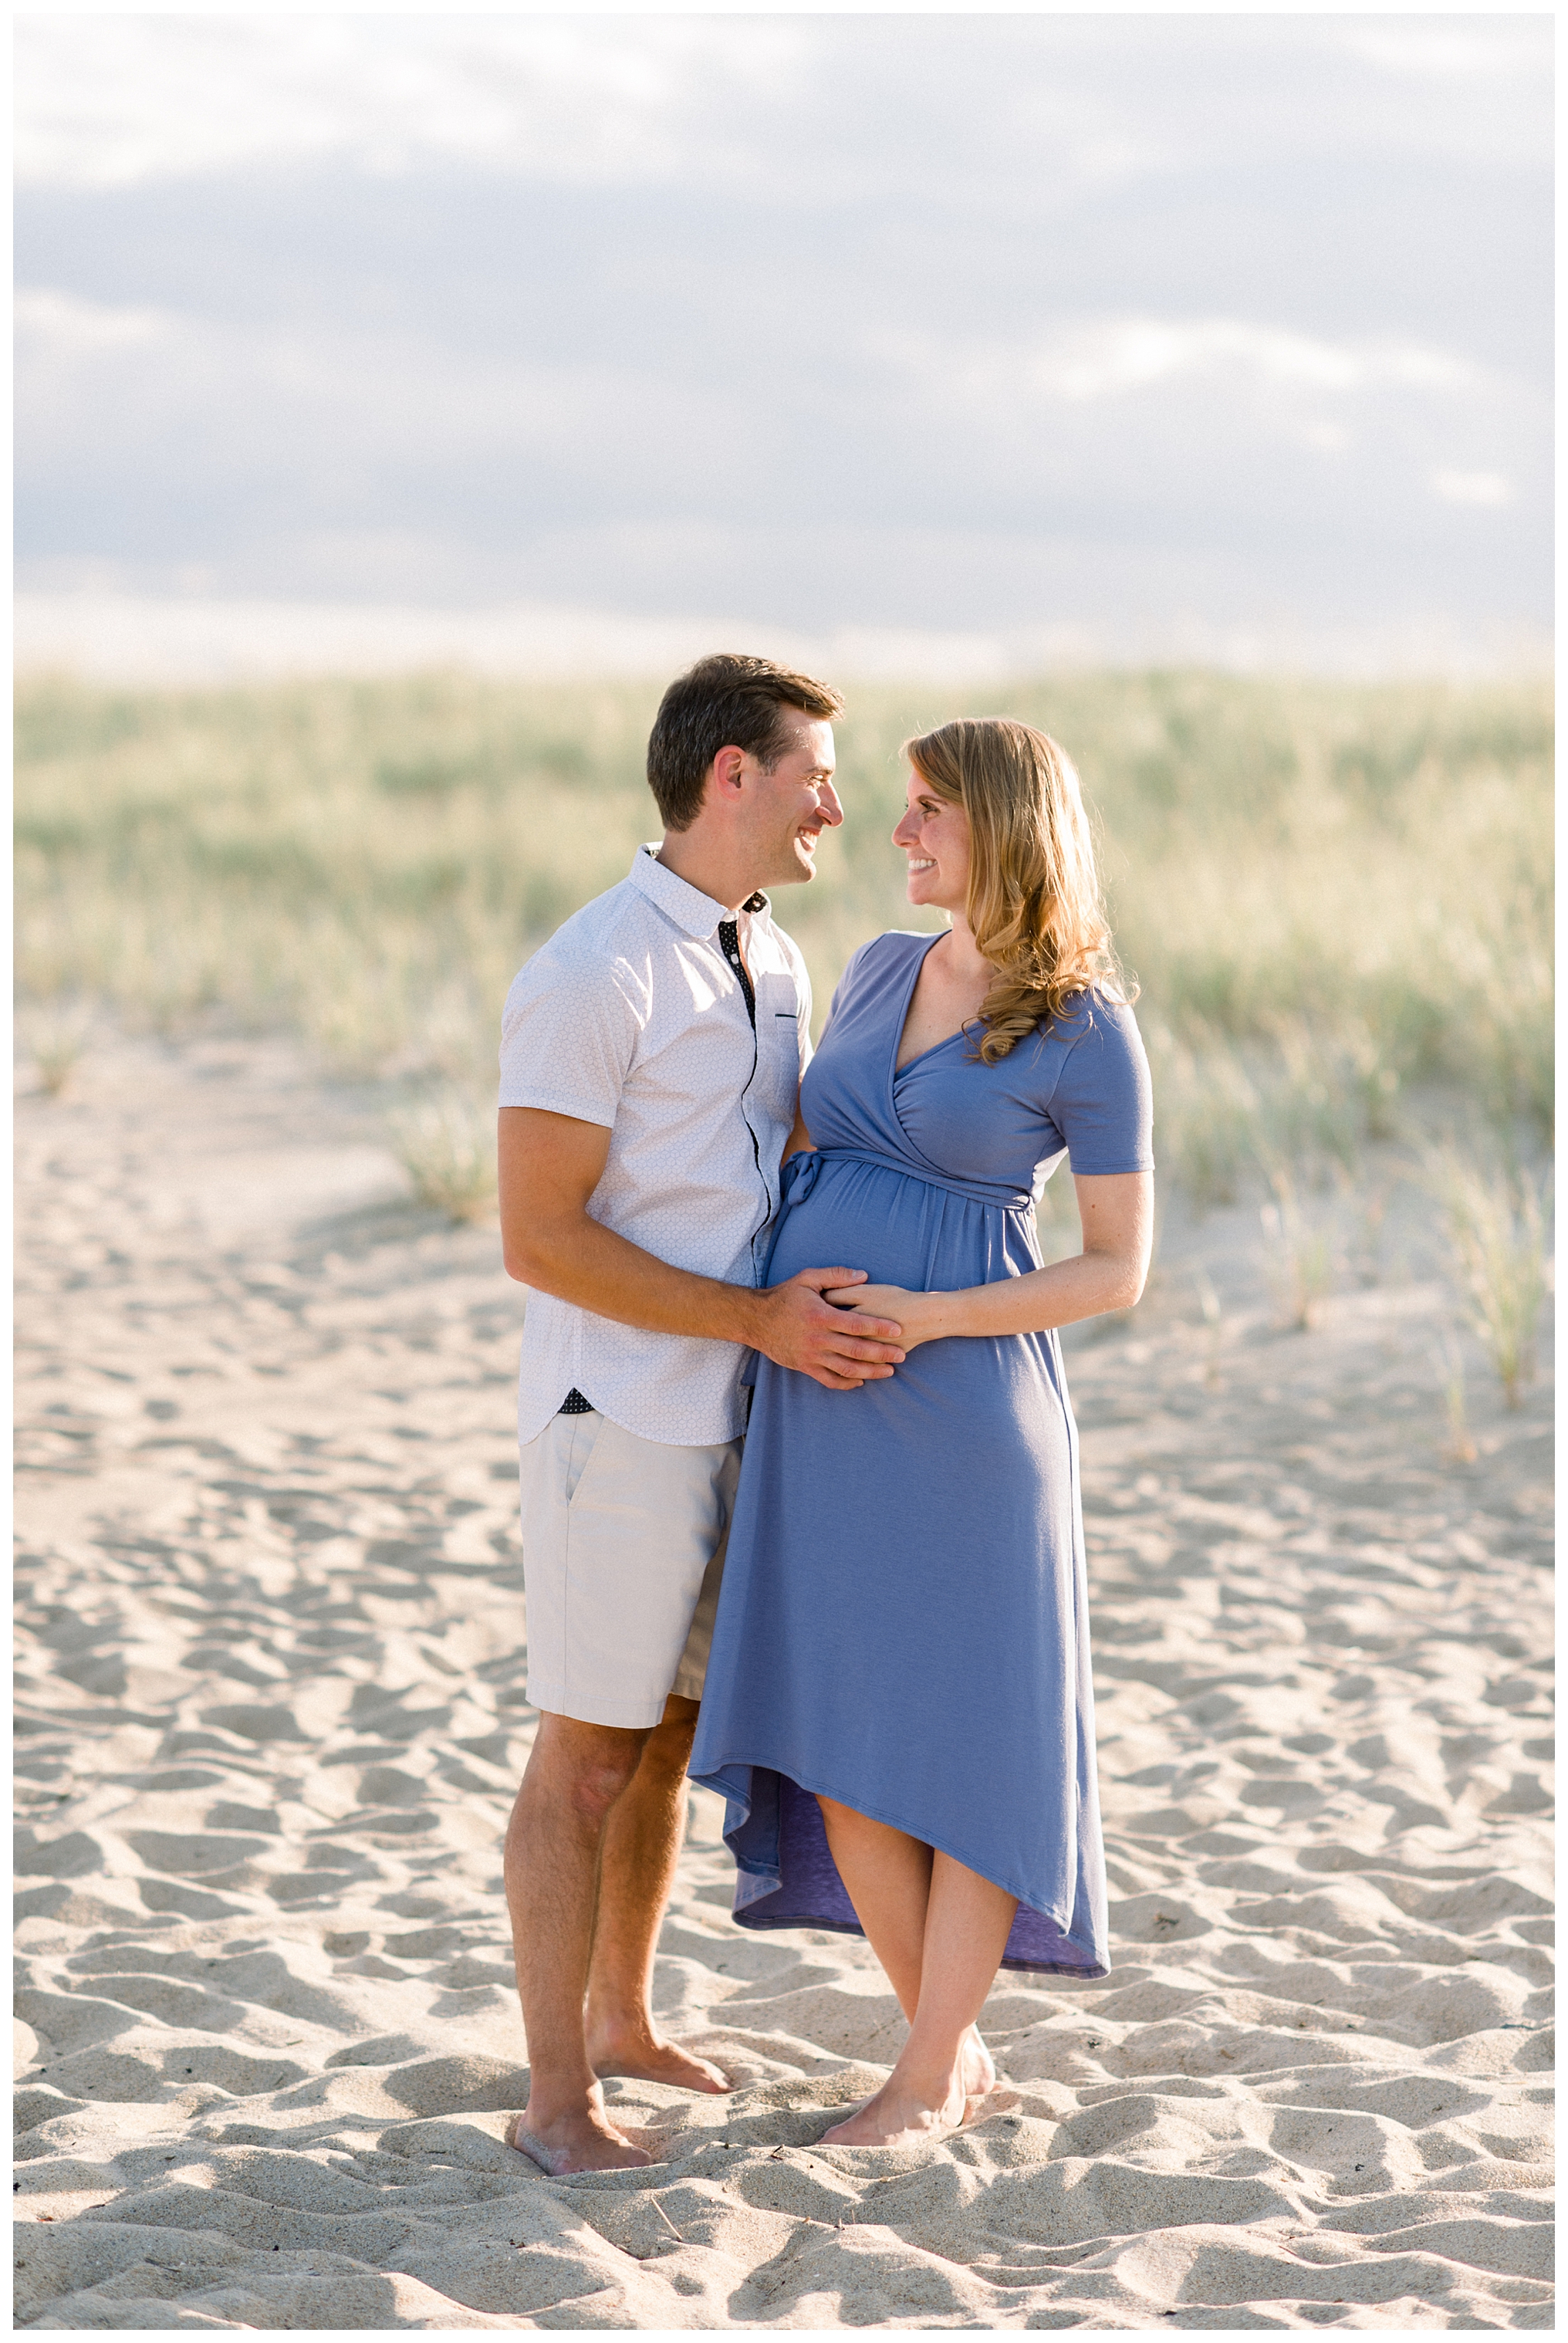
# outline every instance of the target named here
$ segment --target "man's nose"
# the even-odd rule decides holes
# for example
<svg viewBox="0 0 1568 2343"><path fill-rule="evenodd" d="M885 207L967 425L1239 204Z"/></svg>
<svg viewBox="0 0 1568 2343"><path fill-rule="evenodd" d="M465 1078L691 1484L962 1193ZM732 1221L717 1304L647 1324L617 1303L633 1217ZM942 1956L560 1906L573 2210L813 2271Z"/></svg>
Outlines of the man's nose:
<svg viewBox="0 0 1568 2343"><path fill-rule="evenodd" d="M831 784L824 781L819 785L819 809L829 826L841 826L844 818L841 804Z"/></svg>

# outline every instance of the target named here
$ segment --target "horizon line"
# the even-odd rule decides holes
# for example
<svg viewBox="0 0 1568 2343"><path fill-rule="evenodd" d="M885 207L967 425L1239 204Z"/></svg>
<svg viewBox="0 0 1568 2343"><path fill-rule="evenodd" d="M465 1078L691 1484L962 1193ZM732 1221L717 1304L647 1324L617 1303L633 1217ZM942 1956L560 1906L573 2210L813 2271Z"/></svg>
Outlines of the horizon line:
<svg viewBox="0 0 1568 2343"><path fill-rule="evenodd" d="M1242 627L1178 613L1114 630L1047 624L974 631L854 624L808 630L732 615L671 614L668 618L522 599L457 606L338 598L20 589L14 597L14 656L17 680L63 674L85 682L214 686L457 670L492 680L645 680L677 671L714 649L743 646L808 671L831 669L863 681L976 683L1048 674L1201 669L1245 677L1352 681L1543 681L1555 672L1553 634L1535 626L1463 627L1444 614L1312 627L1284 619Z"/></svg>

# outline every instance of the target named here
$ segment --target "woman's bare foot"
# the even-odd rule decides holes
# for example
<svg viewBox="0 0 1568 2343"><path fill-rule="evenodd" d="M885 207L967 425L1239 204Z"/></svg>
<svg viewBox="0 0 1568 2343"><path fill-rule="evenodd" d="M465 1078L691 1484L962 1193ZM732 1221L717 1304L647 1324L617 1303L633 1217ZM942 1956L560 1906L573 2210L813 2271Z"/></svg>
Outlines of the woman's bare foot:
<svg viewBox="0 0 1568 2343"><path fill-rule="evenodd" d="M821 2145L907 2147L934 2141L961 2127L967 2117L967 2100L960 2087L955 2086L939 2097L902 2080L896 2072L884 2087L844 2121L831 2127L821 2136Z"/></svg>
<svg viewBox="0 0 1568 2343"><path fill-rule="evenodd" d="M976 2028L971 2026L960 2044L959 2059L944 2087L935 2091L902 2076L898 2067L877 2094L822 2136L822 2143L856 2146L911 2146L940 2138L975 2120L996 2083L995 2066Z"/></svg>
<svg viewBox="0 0 1568 2343"><path fill-rule="evenodd" d="M656 2160L648 2151L628 2140L609 2121L601 2105L590 2104L587 2108L561 2116L537 2129L530 2126L528 2109L513 2120L506 2134L507 2143L552 2177L573 2173L646 2166Z"/></svg>
<svg viewBox="0 0 1568 2343"><path fill-rule="evenodd" d="M972 2122L988 2097L995 2088L997 2077L994 2063L980 2036L977 2026L971 2026L963 2043L960 2065L960 2080L966 2101L965 2123Z"/></svg>
<svg viewBox="0 0 1568 2343"><path fill-rule="evenodd" d="M722 2068L647 2029L614 2032L608 2028L590 2029L587 2045L589 2064L597 2075L654 2081L683 2089L715 2094L727 2093L734 2087Z"/></svg>

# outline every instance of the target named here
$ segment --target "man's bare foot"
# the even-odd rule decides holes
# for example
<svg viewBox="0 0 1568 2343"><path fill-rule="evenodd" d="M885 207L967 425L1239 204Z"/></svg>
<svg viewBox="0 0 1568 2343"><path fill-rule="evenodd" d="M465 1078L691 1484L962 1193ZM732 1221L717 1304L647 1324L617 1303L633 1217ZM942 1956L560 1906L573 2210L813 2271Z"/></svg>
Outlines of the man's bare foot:
<svg viewBox="0 0 1568 2343"><path fill-rule="evenodd" d="M601 2105L590 2103L588 2107L538 2127L530 2123L528 2109L517 2117L507 2130L507 2142L551 2177L573 2173L647 2166L655 2160L649 2153L628 2140L610 2123Z"/></svg>
<svg viewBox="0 0 1568 2343"><path fill-rule="evenodd" d="M588 2043L588 2062L597 2075L653 2081L689 2090L715 2094L727 2093L734 2087L722 2068L647 2029L612 2034L608 2028L589 2032Z"/></svg>

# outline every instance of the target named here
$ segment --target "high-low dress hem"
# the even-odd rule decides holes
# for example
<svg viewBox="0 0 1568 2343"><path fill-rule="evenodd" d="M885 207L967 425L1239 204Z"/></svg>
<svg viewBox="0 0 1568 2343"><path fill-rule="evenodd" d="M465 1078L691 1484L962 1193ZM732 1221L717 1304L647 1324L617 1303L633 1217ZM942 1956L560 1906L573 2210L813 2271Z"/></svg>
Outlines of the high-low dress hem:
<svg viewBox="0 0 1568 2343"><path fill-rule="evenodd" d="M867 1802L862 1795L805 1777L799 1770L764 1755L732 1762L707 1760L702 1784L727 1799L724 1835L736 1856L739 1878L732 1916L738 1925L759 1932L809 1927L865 1937L859 1919L829 1915L820 1910L821 1896L801 1899L801 1910L758 1908L786 1893L781 1869L759 1865L742 1855L738 1847L750 1818L749 1778L743 1792L734 1777L737 1771L771 1773L809 1798L826 1797L932 1846L1019 1900L1012 1933L1032 1934L1028 1921L1036 1919L1077 1950L1081 1942L1070 1934L1070 1919L1037 1903L1014 1881L998 1878L970 1849L950 1842L946 1833L933 1837L929 1824ZM1008 1970L1071 1976L1090 1983L1110 1975L1109 1966L1087 1945L1081 1961L1054 1960L1011 1951L1010 1942L999 1965Z"/></svg>

